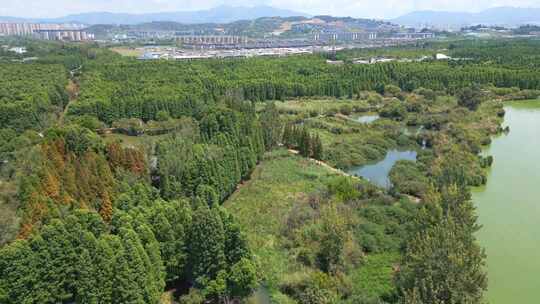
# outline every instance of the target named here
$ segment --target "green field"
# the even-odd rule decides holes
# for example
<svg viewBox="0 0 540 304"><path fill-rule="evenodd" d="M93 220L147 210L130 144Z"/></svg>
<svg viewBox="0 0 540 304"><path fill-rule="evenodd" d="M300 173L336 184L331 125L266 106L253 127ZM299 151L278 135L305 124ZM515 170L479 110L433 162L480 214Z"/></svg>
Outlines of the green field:
<svg viewBox="0 0 540 304"><path fill-rule="evenodd" d="M143 148L167 136L167 134L151 136L150 135L132 136L127 135L123 134L113 133L115 134L107 134L102 136L102 137L106 143L117 142L117 141L121 142L123 146L132 147Z"/></svg>
<svg viewBox="0 0 540 304"><path fill-rule="evenodd" d="M398 265L400 257L397 253L384 253L368 256L367 256L362 266L353 272L352 278L355 283L356 281L354 293L359 294L363 294L369 296L377 296L389 293L393 291L395 287L392 281L395 273L395 267Z"/></svg>
<svg viewBox="0 0 540 304"><path fill-rule="evenodd" d="M311 99L295 99L282 102L276 102L276 105L280 112L288 114L307 114L314 113L311 115L319 114L323 114L330 110L338 113L344 106L349 107L354 111L360 112L369 109L369 105L366 100L348 99L319 99L313 98Z"/></svg>

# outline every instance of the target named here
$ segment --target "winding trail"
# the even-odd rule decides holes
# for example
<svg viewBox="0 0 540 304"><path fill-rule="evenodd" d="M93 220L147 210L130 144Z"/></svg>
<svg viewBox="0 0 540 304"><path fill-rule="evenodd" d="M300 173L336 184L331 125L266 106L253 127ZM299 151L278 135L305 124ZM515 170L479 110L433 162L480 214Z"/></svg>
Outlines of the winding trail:
<svg viewBox="0 0 540 304"><path fill-rule="evenodd" d="M66 85L66 90L69 96L69 99L67 104L64 109L60 115L59 120L59 124L63 126L64 120L64 118L68 112L70 105L78 98L80 90L80 85L79 87L78 81L75 77L76 72L81 70L83 66L82 65L77 68L72 70L70 70L70 77L67 87Z"/></svg>

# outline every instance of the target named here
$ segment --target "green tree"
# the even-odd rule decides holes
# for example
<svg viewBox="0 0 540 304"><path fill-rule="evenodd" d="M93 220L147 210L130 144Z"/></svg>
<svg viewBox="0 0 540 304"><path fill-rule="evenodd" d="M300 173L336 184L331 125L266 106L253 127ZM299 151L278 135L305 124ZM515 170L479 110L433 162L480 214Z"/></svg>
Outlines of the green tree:
<svg viewBox="0 0 540 304"><path fill-rule="evenodd" d="M475 111L478 107L484 100L484 94L479 86L472 86L474 87L463 88L458 94L458 103L459 105L467 108L472 111Z"/></svg>
<svg viewBox="0 0 540 304"><path fill-rule="evenodd" d="M111 246L115 241L115 237L110 235L105 235L98 240L94 261L97 272L96 277L97 282L96 286L96 290L98 293L98 303L112 303L113 290L116 288L115 283L115 254L114 250Z"/></svg>
<svg viewBox="0 0 540 304"><path fill-rule="evenodd" d="M225 251L225 232L221 218L217 209L212 209L202 206L197 209L193 215L193 220L191 224L189 238L189 256L191 271L191 277L193 281L199 284L215 279L219 271L225 268L226 264Z"/></svg>
<svg viewBox="0 0 540 304"><path fill-rule="evenodd" d="M275 103L271 102L266 105L264 110L261 115L261 124L263 132L263 136L266 149L269 150L275 147L279 144L281 140L282 130L282 122L277 108Z"/></svg>
<svg viewBox="0 0 540 304"><path fill-rule="evenodd" d="M217 206L219 203L219 198L216 192L213 187L206 185L199 185L197 188L196 192L196 196L199 198L210 207Z"/></svg>
<svg viewBox="0 0 540 304"><path fill-rule="evenodd" d="M257 272L255 267L251 261L247 259L243 258L237 263L232 266L227 280L228 281L227 286L228 284L229 295L233 298L241 299L249 295L256 289L258 282Z"/></svg>
<svg viewBox="0 0 540 304"><path fill-rule="evenodd" d="M339 214L336 205L332 204L328 206L325 206L321 213L321 218L322 222L321 224L320 247L317 257L319 268L326 273L335 273L340 270L344 263L344 259L343 255L345 242L347 237L347 227L343 216Z"/></svg>
<svg viewBox="0 0 540 304"><path fill-rule="evenodd" d="M169 112L162 110L161 110L156 113L156 120L159 121L167 121L171 119Z"/></svg>
<svg viewBox="0 0 540 304"><path fill-rule="evenodd" d="M243 259L251 259L251 253L248 247L247 240L235 218L224 209L220 207L220 212L224 228L225 234L225 251L227 263L229 266L233 265L237 263Z"/></svg>
<svg viewBox="0 0 540 304"><path fill-rule="evenodd" d="M304 128L300 131L299 151L300 155L304 156L305 157L310 157L312 153L311 137L308 131Z"/></svg>
<svg viewBox="0 0 540 304"><path fill-rule="evenodd" d="M27 287L31 286L36 286L36 282L41 279L37 277L36 270L38 266L36 257L30 246L26 240L18 240L13 243L0 249L0 302L9 304L24 303L30 303L35 302L35 294L40 291Z"/></svg>
<svg viewBox="0 0 540 304"><path fill-rule="evenodd" d="M477 228L471 214L474 210L470 201L452 205L452 211L446 207L444 211L441 204L430 207L426 206L419 214L419 229L407 243L397 282L401 295L401 302L409 304L418 303L482 303L483 293L487 287L487 277L485 271L485 256L484 252L477 243L474 234ZM465 215L470 220L464 220L459 217Z"/></svg>
<svg viewBox="0 0 540 304"><path fill-rule="evenodd" d="M323 158L323 147L322 142L319 135L317 134L313 139L312 137L313 154L313 158L317 160L322 160Z"/></svg>
<svg viewBox="0 0 540 304"><path fill-rule="evenodd" d="M113 242L112 247L115 253L115 257L113 261L114 269L114 287L112 295L112 303L145 303L144 290L145 286L140 285L146 283L141 277L145 271L142 260L136 247L137 247L136 241L132 237L125 239L118 237Z"/></svg>

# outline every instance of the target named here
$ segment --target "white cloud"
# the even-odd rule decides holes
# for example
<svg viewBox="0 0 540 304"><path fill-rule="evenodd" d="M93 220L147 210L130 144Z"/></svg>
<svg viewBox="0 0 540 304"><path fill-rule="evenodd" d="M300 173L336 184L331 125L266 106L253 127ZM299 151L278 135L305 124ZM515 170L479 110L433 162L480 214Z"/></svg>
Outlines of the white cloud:
<svg viewBox="0 0 540 304"><path fill-rule="evenodd" d="M540 0L376 0L245 0L0 0L0 15L9 16L40 17L55 17L73 13L100 11L139 13L165 11L204 9L224 4L250 6L263 4L297 10L312 14L326 14L344 16L382 18L394 17L411 11L428 9L435 10L466 11L477 11L487 8L501 6L540 7Z"/></svg>

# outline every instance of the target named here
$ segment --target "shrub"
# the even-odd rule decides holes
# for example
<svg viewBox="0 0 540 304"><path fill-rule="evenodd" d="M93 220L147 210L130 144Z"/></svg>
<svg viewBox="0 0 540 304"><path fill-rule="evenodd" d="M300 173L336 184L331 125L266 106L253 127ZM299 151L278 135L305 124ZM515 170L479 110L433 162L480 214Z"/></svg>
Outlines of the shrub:
<svg viewBox="0 0 540 304"><path fill-rule="evenodd" d="M352 112L352 107L349 105L344 105L340 107L340 113L344 115L350 115Z"/></svg>

